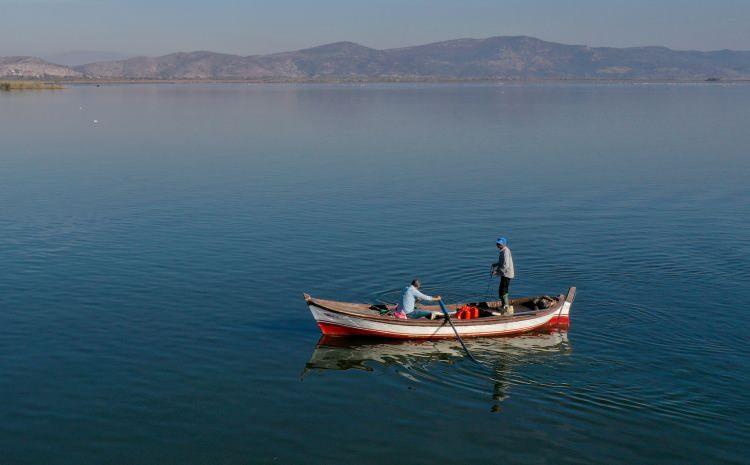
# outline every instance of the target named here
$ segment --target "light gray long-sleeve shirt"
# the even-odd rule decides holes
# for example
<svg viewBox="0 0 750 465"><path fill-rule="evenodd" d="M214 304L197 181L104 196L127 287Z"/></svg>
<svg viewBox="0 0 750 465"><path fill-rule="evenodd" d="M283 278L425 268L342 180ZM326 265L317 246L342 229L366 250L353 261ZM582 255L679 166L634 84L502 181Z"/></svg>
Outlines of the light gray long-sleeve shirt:
<svg viewBox="0 0 750 465"><path fill-rule="evenodd" d="M422 293L417 288L412 285L409 285L403 289L401 297L401 302L398 307L398 310L400 310L407 314L408 314L414 311L415 303L417 299L422 300L426 300L430 301L435 299L433 297Z"/></svg>
<svg viewBox="0 0 750 465"><path fill-rule="evenodd" d="M510 279L515 278L514 265L511 252L509 248L505 245L499 256L499 261L495 264L496 268L496 272L499 276L503 276Z"/></svg>

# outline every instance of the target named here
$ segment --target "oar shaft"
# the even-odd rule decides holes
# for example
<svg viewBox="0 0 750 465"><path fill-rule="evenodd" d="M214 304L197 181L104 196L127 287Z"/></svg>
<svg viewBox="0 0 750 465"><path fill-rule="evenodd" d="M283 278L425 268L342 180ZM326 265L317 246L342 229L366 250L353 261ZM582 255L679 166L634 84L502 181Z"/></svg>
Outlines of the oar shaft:
<svg viewBox="0 0 750 465"><path fill-rule="evenodd" d="M456 328L453 324L449 314L442 300L438 300L439 304L444 314L446 320L449 324L455 333L456 337L467 354L471 360L478 364L480 364L474 357L469 350L460 336Z"/></svg>

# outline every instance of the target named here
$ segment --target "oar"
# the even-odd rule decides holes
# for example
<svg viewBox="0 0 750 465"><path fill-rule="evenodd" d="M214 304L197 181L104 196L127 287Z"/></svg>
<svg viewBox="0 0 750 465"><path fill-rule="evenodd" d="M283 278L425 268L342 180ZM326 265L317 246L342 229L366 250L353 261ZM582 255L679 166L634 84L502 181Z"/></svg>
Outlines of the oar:
<svg viewBox="0 0 750 465"><path fill-rule="evenodd" d="M451 320L450 316L441 298L438 302L444 314L445 319L449 323L453 330L458 340L463 348L466 352L470 359L476 363L476 364L481 365L481 363L475 359L469 350L460 336L456 328L453 324Z"/></svg>

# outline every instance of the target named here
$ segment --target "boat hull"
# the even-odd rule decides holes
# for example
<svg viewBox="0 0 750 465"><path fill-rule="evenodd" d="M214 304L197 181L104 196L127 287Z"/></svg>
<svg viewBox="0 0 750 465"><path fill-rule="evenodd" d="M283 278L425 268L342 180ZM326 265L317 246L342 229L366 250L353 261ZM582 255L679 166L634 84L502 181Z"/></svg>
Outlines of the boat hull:
<svg viewBox="0 0 750 465"><path fill-rule="evenodd" d="M434 321L424 320L406 320L387 317L365 317L331 309L313 299L307 299L308 306L322 333L331 336L363 336L402 339L432 339L455 338L455 334L449 324L443 320ZM573 288L567 298L551 309L530 315L507 317L483 318L472 320L452 320L458 332L462 337L488 337L516 335L545 328L566 328L569 327Z"/></svg>

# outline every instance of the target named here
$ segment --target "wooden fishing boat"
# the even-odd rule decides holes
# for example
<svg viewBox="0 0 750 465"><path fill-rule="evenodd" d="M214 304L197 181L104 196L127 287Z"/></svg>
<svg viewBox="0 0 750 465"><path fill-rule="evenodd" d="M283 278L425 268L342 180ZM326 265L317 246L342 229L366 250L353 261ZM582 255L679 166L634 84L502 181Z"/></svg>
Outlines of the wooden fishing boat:
<svg viewBox="0 0 750 465"><path fill-rule="evenodd" d="M351 303L319 299L304 293L304 297L313 316L324 335L341 336L368 336L386 338L411 339L428 339L455 338L455 334L446 320L412 319L397 319L390 314L394 309L393 305L375 305L364 303ZM566 295L560 295L556 297L540 296L512 299L510 303L514 308L514 315L499 315L497 311L501 304L499 301L474 302L467 304L479 308L480 314L478 318L466 320L451 319L461 337L489 337L519 334L546 328L568 327L570 320L570 309L575 296L576 287L571 287ZM449 312L454 311L466 304L459 303L446 305ZM421 306L423 310L440 312L440 306ZM539 301L545 301L549 303L545 308L539 308Z"/></svg>

